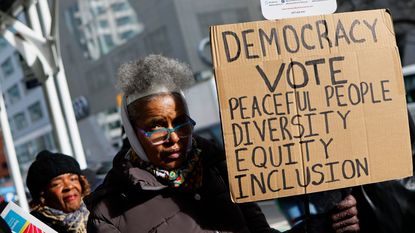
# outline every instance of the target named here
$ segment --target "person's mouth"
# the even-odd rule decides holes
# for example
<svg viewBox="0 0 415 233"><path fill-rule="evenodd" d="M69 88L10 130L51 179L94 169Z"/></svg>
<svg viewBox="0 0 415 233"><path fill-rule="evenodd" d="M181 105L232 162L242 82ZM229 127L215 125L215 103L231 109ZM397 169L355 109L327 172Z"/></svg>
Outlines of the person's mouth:
<svg viewBox="0 0 415 233"><path fill-rule="evenodd" d="M180 158L180 157L182 154L183 153L179 150L172 150L170 151L166 151L165 154L165 158L170 160L174 160Z"/></svg>
<svg viewBox="0 0 415 233"><path fill-rule="evenodd" d="M71 202L77 199L77 195L75 194L66 196L63 198L65 202Z"/></svg>

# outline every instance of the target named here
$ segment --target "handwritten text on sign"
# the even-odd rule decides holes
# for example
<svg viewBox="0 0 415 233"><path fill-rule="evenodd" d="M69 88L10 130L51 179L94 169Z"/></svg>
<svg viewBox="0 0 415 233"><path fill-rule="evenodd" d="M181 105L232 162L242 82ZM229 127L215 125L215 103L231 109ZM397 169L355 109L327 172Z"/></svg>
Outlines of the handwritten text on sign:
<svg viewBox="0 0 415 233"><path fill-rule="evenodd" d="M242 202L321 191L390 179L410 175L410 151L408 136L405 101L398 54L388 13L380 10L358 13L337 14L329 17L312 17L274 22L267 21L211 27L212 51L219 98L232 197L237 202ZM402 160L384 163L391 155L402 156ZM403 149L396 150L396 142L400 143Z"/></svg>

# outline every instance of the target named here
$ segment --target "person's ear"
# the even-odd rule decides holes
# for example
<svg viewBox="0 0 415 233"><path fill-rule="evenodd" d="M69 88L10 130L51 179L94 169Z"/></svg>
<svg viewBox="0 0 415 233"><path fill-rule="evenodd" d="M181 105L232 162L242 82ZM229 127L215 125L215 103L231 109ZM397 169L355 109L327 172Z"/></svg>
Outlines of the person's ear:
<svg viewBox="0 0 415 233"><path fill-rule="evenodd" d="M83 175L79 175L79 179L81 186L81 190L82 188L81 193L83 198L84 197L89 194L90 194L91 190L90 184L87 178Z"/></svg>
<svg viewBox="0 0 415 233"><path fill-rule="evenodd" d="M43 190L40 194L40 196L39 200L41 205L44 206L45 204L45 193Z"/></svg>

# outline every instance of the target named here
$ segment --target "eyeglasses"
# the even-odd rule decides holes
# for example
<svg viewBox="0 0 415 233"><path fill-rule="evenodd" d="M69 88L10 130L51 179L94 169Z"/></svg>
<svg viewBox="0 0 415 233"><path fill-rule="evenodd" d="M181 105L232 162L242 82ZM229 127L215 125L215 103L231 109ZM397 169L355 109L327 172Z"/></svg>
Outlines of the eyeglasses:
<svg viewBox="0 0 415 233"><path fill-rule="evenodd" d="M189 117L188 116L186 122L180 124L173 128L160 128L153 131L148 132L142 129L138 128L137 129L147 137L153 145L160 145L164 143L169 140L171 133L175 132L179 138L186 138L190 136L192 132L193 128L196 124L194 120Z"/></svg>

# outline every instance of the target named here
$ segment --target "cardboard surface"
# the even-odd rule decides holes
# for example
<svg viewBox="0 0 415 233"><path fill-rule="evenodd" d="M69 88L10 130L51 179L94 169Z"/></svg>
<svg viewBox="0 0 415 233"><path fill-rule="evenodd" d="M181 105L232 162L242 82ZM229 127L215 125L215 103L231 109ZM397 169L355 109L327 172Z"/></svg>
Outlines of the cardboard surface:
<svg viewBox="0 0 415 233"><path fill-rule="evenodd" d="M390 14L385 10L366 11L307 17L277 21L263 21L215 26L211 27L211 44L229 175L231 195L235 202L247 202L335 189L411 176L412 172L411 154L405 94L400 61Z"/></svg>

